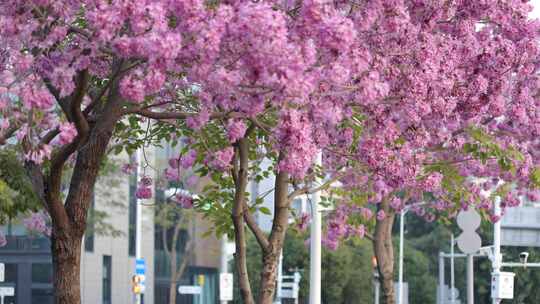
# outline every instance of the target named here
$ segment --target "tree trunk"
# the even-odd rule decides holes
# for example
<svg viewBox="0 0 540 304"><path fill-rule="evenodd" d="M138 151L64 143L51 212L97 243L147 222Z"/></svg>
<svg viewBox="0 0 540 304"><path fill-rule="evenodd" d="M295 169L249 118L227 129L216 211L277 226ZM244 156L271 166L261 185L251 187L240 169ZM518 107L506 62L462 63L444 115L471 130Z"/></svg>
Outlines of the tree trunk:
<svg viewBox="0 0 540 304"><path fill-rule="evenodd" d="M53 231L51 239L51 245L53 265L53 285L56 304L81 304L80 283L80 264L82 237L68 231Z"/></svg>
<svg viewBox="0 0 540 304"><path fill-rule="evenodd" d="M386 215L385 219L381 220L377 220L375 229L374 242L374 250L377 261L384 301L387 304L395 304L394 275L394 256L392 238L392 228L395 216L395 215L390 209L387 202L381 202L380 209L385 211Z"/></svg>
<svg viewBox="0 0 540 304"><path fill-rule="evenodd" d="M261 275L261 289L258 304L272 304L276 287L277 277L277 267L279 256L279 252L276 252L276 249L271 252L263 254L263 267Z"/></svg>
<svg viewBox="0 0 540 304"><path fill-rule="evenodd" d="M177 269L176 244L173 243L171 247L170 264L171 277L169 295L169 304L176 304L177 288L176 289L177 279L177 274L176 276ZM168 240L164 240L165 242Z"/></svg>
<svg viewBox="0 0 540 304"><path fill-rule="evenodd" d="M247 270L247 259L246 234L244 216L245 193L248 181L248 171L249 167L248 160L248 151L247 140L243 138L239 140L235 149L237 158L234 163L235 189L235 194L232 213L232 221L234 226L236 251L235 256L235 261L238 278L239 287L243 301L243 304L255 304Z"/></svg>
<svg viewBox="0 0 540 304"><path fill-rule="evenodd" d="M285 236L288 225L289 215L288 182L288 174L281 172L276 175L274 194L274 215L272 228L269 240L270 245L268 249L263 251L263 269L261 275L261 289L258 304L269 304L273 303L274 294L276 289L276 281L278 262L283 246Z"/></svg>

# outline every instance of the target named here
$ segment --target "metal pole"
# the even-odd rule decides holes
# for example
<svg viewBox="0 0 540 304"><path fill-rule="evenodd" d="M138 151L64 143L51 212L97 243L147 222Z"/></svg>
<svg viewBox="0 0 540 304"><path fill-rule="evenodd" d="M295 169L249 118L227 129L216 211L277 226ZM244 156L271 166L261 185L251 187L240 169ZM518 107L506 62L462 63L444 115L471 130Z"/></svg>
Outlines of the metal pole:
<svg viewBox="0 0 540 304"><path fill-rule="evenodd" d="M277 290L276 294L276 298L274 302L276 304L281 304L282 291L283 271L282 269L283 265L283 249L280 254L280 256L278 266L277 283L276 290Z"/></svg>
<svg viewBox="0 0 540 304"><path fill-rule="evenodd" d="M493 258L492 262L493 270L492 276L500 274L501 260L501 255L500 251L501 243L501 224L500 217L501 213L500 204L500 197L496 195L494 202L494 216L498 217L497 221L494 225L494 240ZM493 304L498 304L501 299L493 298Z"/></svg>
<svg viewBox="0 0 540 304"><path fill-rule="evenodd" d="M375 288L375 304L379 304L380 302L380 283L377 279L377 282L374 284L376 285Z"/></svg>
<svg viewBox="0 0 540 304"><path fill-rule="evenodd" d="M474 259L473 255L469 254L467 257L467 304L474 304Z"/></svg>
<svg viewBox="0 0 540 304"><path fill-rule="evenodd" d="M399 258L398 289L398 304L402 304L403 302L403 267L404 235L404 222L406 210L402 210L400 214L400 229Z"/></svg>
<svg viewBox="0 0 540 304"><path fill-rule="evenodd" d="M142 248L142 206L141 201L137 198L136 205L136 242L135 253L136 259L142 259L142 254L141 250ZM142 176L142 169L141 165L143 157L142 156L142 151L140 147L137 151L137 155L136 159L137 163L136 169L137 181L138 182ZM136 303L139 304L141 303L141 293L136 294Z"/></svg>
<svg viewBox="0 0 540 304"><path fill-rule="evenodd" d="M221 273L227 273L228 271L228 265L227 246L227 236L228 235L224 234L221 239L221 250L220 265L220 269ZM224 300L220 301L221 304L227 304L228 301Z"/></svg>
<svg viewBox="0 0 540 304"><path fill-rule="evenodd" d="M320 194L320 190L312 194L312 215L310 243L310 285L309 304L321 304L321 252L322 218L320 210L319 212ZM321 165L322 161L322 155L320 151L317 156L316 163L317 165ZM316 183L319 184L321 183L320 179L316 177Z"/></svg>
<svg viewBox="0 0 540 304"><path fill-rule="evenodd" d="M438 303L441 304L445 304L445 288L444 284L445 280L445 265L444 256L442 252L440 252L439 255L439 296Z"/></svg>
<svg viewBox="0 0 540 304"><path fill-rule="evenodd" d="M451 289L450 287L451 303L454 304L455 304L455 293L454 295L455 288L455 284L454 265L454 253L455 253L454 249L455 243L454 239L454 235L452 233L451 238Z"/></svg>

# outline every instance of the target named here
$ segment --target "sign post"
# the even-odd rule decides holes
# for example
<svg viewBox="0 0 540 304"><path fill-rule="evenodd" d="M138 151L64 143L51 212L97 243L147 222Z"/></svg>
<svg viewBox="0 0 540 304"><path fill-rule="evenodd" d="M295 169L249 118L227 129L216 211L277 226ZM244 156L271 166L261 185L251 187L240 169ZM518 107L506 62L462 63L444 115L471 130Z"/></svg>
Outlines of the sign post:
<svg viewBox="0 0 540 304"><path fill-rule="evenodd" d="M219 287L220 301L233 301L233 274L231 273L221 273L220 276Z"/></svg>
<svg viewBox="0 0 540 304"><path fill-rule="evenodd" d="M13 287L0 287L0 304L4 304L4 300L6 296L14 296L15 294L15 288Z"/></svg>
<svg viewBox="0 0 540 304"><path fill-rule="evenodd" d="M462 252L467 254L467 304L474 304L474 261L473 254L479 250L481 246L481 239L476 230L480 227L481 221L480 216L474 209L470 208L466 211L462 211L458 214L457 219L458 226L464 232L457 237L457 245Z"/></svg>

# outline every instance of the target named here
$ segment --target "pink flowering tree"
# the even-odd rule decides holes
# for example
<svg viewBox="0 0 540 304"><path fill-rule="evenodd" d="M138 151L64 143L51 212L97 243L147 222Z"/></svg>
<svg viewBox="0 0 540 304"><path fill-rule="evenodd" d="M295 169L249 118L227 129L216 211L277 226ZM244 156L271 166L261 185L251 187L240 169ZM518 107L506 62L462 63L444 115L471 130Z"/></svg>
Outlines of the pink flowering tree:
<svg viewBox="0 0 540 304"><path fill-rule="evenodd" d="M100 166L114 142L131 153L143 143L158 139L172 140L171 135L184 124L192 130L212 129L211 120L219 128L225 126L230 132L226 142L218 142L204 153L209 155L207 164L215 171L228 176L223 180L233 180L234 205L232 211L239 247L245 248L244 221L250 222L245 201L249 162L260 137L266 145L265 153L274 161L271 171L276 174L276 226L268 240L254 228L266 251L263 294L259 301L267 304L273 296L277 258L286 228L290 198L287 194L289 185L301 183L311 166L314 155L330 136L325 128L332 132L345 116L343 97L333 95L334 89L344 89L350 80L367 69L366 53L353 49L354 32L353 23L333 8L321 19L317 10L326 10L317 3L307 3L301 10L292 4L239 2L205 3L201 1L88 1L74 2L13 0L0 3L1 44L0 109L2 114L0 144L17 147L35 193L51 218L55 297L57 303L80 303L79 279L80 247L91 196ZM139 132L143 118L161 122L154 125L160 129L157 133ZM151 195L146 182L141 180L138 195L145 198ZM254 301L244 279L241 287L247 304ZM61 196L63 180L69 184L66 197ZM194 97L184 92L199 87ZM245 264L238 268L245 273Z"/></svg>
<svg viewBox="0 0 540 304"><path fill-rule="evenodd" d="M411 0L345 1L213 1L151 0L100 1L5 0L0 3L0 145L17 147L36 195L51 218L55 297L57 303L80 303L79 277L80 247L90 200L100 165L111 150L132 152L143 144L172 141L182 136L190 140L180 160L199 167L199 175L209 175L220 189L209 187L196 205L225 233L232 220L237 248L237 266L244 303L254 303L245 267L245 225L254 233L263 251L264 270L258 303L272 303L277 261L287 227L291 198L329 185L332 180L340 178L345 188L353 191L344 205L359 200L377 202L376 255L391 257L390 232L394 211L425 192L432 193L446 210L482 200L466 177L474 176L515 182L521 190L540 178L534 151L539 119L536 105L537 23L527 19L527 1L415 1ZM262 233L254 223L251 212L259 208L246 202L248 179L275 174L274 223L270 236ZM313 158L321 150L325 156L324 170L313 166ZM140 197L150 197L148 182L142 179L138 193ZM385 283L390 279L391 263L379 266ZM330 179L321 186L312 183L317 175ZM389 284L383 284L389 302L393 291ZM65 198L61 195L63 182L70 185ZM516 192L505 187L505 195L515 197ZM270 167L260 166L264 158L270 161ZM169 178L175 178L174 167L168 173Z"/></svg>
<svg viewBox="0 0 540 304"><path fill-rule="evenodd" d="M538 197L539 177L538 139L540 123L538 101L538 21L528 19L527 15L531 8L527 2L467 1L445 2L403 1L374 1L366 4L359 24L369 25L362 36L370 55L370 71L357 79L350 93L352 114L347 123L347 142L338 142L327 147L325 166L337 168L346 167L341 188L334 192L340 197L335 211L328 221L325 242L331 248L347 237L366 236L373 240L386 303L394 303L392 225L397 214L407 207L430 222L438 218L452 218L462 209L477 208L491 221L499 221L491 212L493 196L502 197L502 209L518 205L520 196ZM490 196L481 190L493 190ZM413 205L420 202L427 203L421 207Z"/></svg>

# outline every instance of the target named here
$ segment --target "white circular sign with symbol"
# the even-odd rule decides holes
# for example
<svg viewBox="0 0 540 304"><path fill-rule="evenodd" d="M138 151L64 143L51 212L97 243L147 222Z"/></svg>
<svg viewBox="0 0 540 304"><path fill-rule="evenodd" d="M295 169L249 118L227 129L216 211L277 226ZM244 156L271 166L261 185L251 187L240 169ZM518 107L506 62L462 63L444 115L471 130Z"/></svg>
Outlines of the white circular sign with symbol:
<svg viewBox="0 0 540 304"><path fill-rule="evenodd" d="M457 219L458 226L460 227L463 232L457 239L457 243L458 247L463 253L470 254L476 253L480 249L482 241L480 237L475 231L480 227L481 219L480 215L472 208L470 208L466 211L462 211L458 214Z"/></svg>

